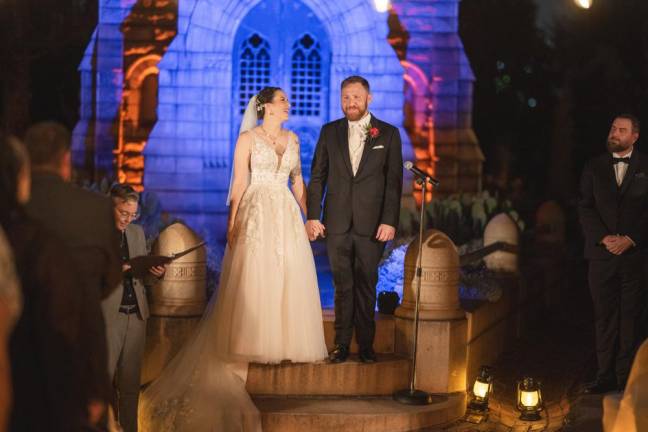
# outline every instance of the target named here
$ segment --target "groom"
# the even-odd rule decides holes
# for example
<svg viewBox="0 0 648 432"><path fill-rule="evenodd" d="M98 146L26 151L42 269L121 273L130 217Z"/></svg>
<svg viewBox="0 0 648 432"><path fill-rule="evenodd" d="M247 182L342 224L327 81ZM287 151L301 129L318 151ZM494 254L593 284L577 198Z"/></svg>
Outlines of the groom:
<svg viewBox="0 0 648 432"><path fill-rule="evenodd" d="M329 360L334 363L344 362L349 354L349 348L354 328L360 350L359 357L362 362L371 363L376 361L373 345L375 330L374 315L379 264L386 242L394 238L399 216L402 187L402 153L400 136L397 128L378 119L367 110L372 98L368 81L361 76L350 76L341 83L341 104L345 117L322 126L312 163L311 178L308 188L308 211L306 228L311 241L320 236L325 238L335 286L335 347L329 355Z"/></svg>

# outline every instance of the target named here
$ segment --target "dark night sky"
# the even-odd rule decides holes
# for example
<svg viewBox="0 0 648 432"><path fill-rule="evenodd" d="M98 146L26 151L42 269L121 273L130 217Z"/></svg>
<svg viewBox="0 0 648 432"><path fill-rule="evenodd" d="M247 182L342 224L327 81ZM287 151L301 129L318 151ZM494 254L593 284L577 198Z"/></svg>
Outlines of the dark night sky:
<svg viewBox="0 0 648 432"><path fill-rule="evenodd" d="M535 0L538 7L538 25L543 29L550 32L552 24L556 18L562 15L576 12L583 13L587 13L587 10L578 9L575 5L573 0Z"/></svg>

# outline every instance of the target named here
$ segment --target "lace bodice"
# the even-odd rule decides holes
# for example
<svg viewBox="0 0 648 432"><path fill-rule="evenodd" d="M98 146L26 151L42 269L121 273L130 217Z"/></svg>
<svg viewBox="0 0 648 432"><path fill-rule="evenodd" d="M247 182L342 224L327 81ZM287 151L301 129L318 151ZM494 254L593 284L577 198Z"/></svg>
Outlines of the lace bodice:
<svg viewBox="0 0 648 432"><path fill-rule="evenodd" d="M286 185L289 177L293 183L297 177L301 176L301 168L299 144L298 140L293 133L289 133L288 141L284 153L280 155L274 149L266 140L252 130L253 142L250 158L250 172L251 170L250 184L269 184Z"/></svg>

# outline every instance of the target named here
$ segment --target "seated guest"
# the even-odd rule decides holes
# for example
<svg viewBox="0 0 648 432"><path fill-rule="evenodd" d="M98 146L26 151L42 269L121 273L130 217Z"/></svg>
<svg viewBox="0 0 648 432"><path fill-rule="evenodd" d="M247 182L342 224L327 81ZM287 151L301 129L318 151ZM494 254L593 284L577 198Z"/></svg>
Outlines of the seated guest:
<svg viewBox="0 0 648 432"><path fill-rule="evenodd" d="M8 342L11 331L20 314L21 304L21 297L20 288L16 274L11 250L4 233L0 227L0 432L6 431L11 405L11 380L8 349Z"/></svg>
<svg viewBox="0 0 648 432"><path fill-rule="evenodd" d="M44 122L32 126L26 131L25 142L32 164L32 178L31 199L27 206L27 213L59 237L69 249L76 269L79 274L80 283L69 288L83 303L81 332L79 340L83 379L83 392L91 423L101 416L107 404L111 399L112 391L108 377L106 331L101 310L101 300L106 297L115 289L121 278L121 265L119 259L119 238L113 222L111 201L106 197L80 188L68 183L71 176L71 136L63 126L52 122Z"/></svg>
<svg viewBox="0 0 648 432"><path fill-rule="evenodd" d="M75 270L64 245L37 223L26 215L23 207L29 198L30 171L27 153L17 140L3 137L0 142L0 224L6 235L11 246L20 283L22 288L23 310L11 335L9 352L10 356L11 378L13 385L13 406L10 416L9 430L22 432L37 431L75 431L80 430L84 408L78 396L79 381L77 344L81 319L81 300L69 287L78 284Z"/></svg>
<svg viewBox="0 0 648 432"><path fill-rule="evenodd" d="M128 185L116 184L110 192L113 201L115 225L121 234L121 253L124 274L122 282L114 292L101 303L107 326L109 375L116 385L118 421L125 432L136 432L138 419L137 415L140 387L140 374L146 334L146 321L149 315L144 279L132 274L128 263L128 259L147 254L146 241L142 227L130 223L138 217L138 207L139 195ZM165 266L149 268L150 273L159 278L165 274Z"/></svg>

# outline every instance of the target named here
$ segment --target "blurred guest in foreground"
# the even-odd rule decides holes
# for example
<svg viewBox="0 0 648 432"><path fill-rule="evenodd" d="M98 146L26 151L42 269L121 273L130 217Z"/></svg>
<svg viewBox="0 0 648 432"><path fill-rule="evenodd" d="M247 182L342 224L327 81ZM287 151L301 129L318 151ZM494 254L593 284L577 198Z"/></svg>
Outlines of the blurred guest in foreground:
<svg viewBox="0 0 648 432"><path fill-rule="evenodd" d="M0 230L0 432L5 432L11 408L11 374L8 348L9 338L14 325L20 314L22 302L19 283L15 271L13 256L10 246L1 227ZM6 204L3 199L2 204Z"/></svg>
<svg viewBox="0 0 648 432"><path fill-rule="evenodd" d="M28 156L21 143L14 139L3 137L0 143L0 223L11 245L23 295L23 311L11 335L10 346L10 363L13 386L13 406L10 417L9 430L22 432L39 431L80 431L83 416L83 406L78 396L79 387L77 342L79 337L81 300L70 287L78 284L74 267L64 246L41 226L26 215L23 206L29 200L30 186L30 173Z"/></svg>
<svg viewBox="0 0 648 432"><path fill-rule="evenodd" d="M71 135L62 125L51 122L43 122L30 127L25 135L25 142L32 164L32 178L31 199L27 207L28 214L40 222L63 241L71 252L75 268L79 275L79 283L68 288L83 306L81 331L79 339L83 384L82 390L92 423L103 415L112 393L108 376L106 330L101 309L101 300L109 295L121 280L121 264L119 258L119 238L112 219L112 208L110 200L105 196L84 190L69 183L71 175Z"/></svg>

